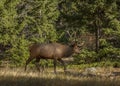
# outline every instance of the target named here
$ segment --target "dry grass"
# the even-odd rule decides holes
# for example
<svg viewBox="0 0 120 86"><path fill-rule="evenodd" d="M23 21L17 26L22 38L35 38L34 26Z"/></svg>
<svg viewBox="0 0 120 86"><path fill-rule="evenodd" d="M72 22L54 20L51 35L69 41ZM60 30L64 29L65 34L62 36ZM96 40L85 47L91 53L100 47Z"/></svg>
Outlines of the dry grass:
<svg viewBox="0 0 120 86"><path fill-rule="evenodd" d="M52 69L49 69L43 73L39 73L35 71L30 71L24 72L23 69L18 68L12 69L8 69L9 68L5 69L0 69L0 86L120 86L120 76L110 76L112 77L104 76L83 76L82 73L83 69L82 71L80 70L73 71L69 70L70 71L66 74L65 74L59 70L57 75L54 74ZM113 69L101 69L99 73L103 74L108 72L108 71L112 72L113 71L117 71Z"/></svg>

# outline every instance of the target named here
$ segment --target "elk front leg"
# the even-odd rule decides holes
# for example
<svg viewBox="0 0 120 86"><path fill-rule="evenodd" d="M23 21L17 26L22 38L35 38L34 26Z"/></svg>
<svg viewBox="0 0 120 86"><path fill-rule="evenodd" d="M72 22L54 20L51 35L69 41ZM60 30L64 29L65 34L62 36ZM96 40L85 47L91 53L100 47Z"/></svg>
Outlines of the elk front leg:
<svg viewBox="0 0 120 86"><path fill-rule="evenodd" d="M58 59L59 62L62 63L63 67L64 65L64 72L66 72L66 67L65 63L62 59Z"/></svg>
<svg viewBox="0 0 120 86"><path fill-rule="evenodd" d="M38 71L40 72L40 68L39 61L40 63L40 58L36 58L36 63L35 64Z"/></svg>
<svg viewBox="0 0 120 86"><path fill-rule="evenodd" d="M54 72L56 75L56 67L57 61L58 60L54 59Z"/></svg>

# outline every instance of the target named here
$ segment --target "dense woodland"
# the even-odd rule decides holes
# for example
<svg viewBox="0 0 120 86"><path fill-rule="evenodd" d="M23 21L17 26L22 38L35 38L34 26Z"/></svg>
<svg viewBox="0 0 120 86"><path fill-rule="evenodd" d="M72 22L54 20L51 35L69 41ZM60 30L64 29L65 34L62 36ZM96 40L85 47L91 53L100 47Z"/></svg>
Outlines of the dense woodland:
<svg viewBox="0 0 120 86"><path fill-rule="evenodd" d="M41 43L59 42L65 44L69 44L74 41L76 41L80 43L84 42L84 44L81 48L80 54L74 56L74 62L70 63L73 65L90 64L95 63L94 66L100 65L101 66L109 66L120 67L120 0L0 0L0 60L1 62L5 61L9 61L11 65L21 66L25 64L26 59L29 57L29 53L28 48L30 44L38 42Z"/></svg>

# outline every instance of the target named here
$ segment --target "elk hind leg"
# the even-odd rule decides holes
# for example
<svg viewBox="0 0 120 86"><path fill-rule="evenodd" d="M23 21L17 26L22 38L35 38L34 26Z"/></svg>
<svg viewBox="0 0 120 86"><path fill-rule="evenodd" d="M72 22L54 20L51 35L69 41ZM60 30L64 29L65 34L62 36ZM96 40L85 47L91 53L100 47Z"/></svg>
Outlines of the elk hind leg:
<svg viewBox="0 0 120 86"><path fill-rule="evenodd" d="M27 68L27 65L34 59L30 57L31 58L28 58L27 62L26 60L25 68L25 72Z"/></svg>
<svg viewBox="0 0 120 86"><path fill-rule="evenodd" d="M36 58L36 63L35 64L38 71L40 72L40 66L39 61L40 63L40 58Z"/></svg>

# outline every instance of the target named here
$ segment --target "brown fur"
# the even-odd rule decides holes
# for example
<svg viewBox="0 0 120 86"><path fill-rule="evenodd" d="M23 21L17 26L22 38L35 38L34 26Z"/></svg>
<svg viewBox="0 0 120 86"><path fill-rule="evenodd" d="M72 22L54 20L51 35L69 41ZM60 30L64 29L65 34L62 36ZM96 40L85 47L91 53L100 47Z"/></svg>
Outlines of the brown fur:
<svg viewBox="0 0 120 86"><path fill-rule="evenodd" d="M29 47L30 56L26 62L25 70L26 70L27 65L31 60L36 59L36 62L39 62L40 59L53 59L54 61L54 71L56 74L56 62L57 60L61 62L64 66L64 70L66 70L65 64L63 60L61 58L65 57L69 57L70 56L74 53L79 53L79 48L78 50L77 44L74 44L70 46L61 44L59 43L50 43L48 44L33 44L33 45Z"/></svg>

